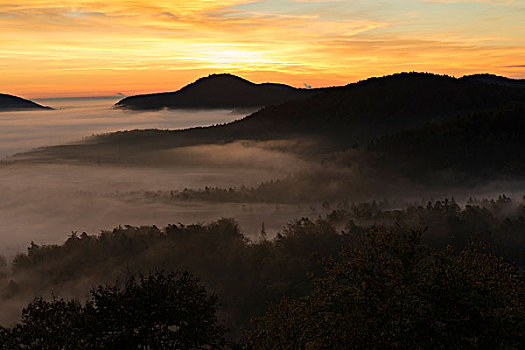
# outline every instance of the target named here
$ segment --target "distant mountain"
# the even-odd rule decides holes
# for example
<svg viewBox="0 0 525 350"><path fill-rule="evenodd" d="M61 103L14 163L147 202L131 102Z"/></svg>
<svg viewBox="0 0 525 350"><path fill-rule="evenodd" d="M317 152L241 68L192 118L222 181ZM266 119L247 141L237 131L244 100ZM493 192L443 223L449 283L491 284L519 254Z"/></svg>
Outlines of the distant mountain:
<svg viewBox="0 0 525 350"><path fill-rule="evenodd" d="M238 139L260 139L283 138L300 135L313 136L324 136L345 144L359 142L367 142L375 138L422 125L428 122L442 121L452 117L468 113L501 107L516 101L525 101L525 90L518 87L487 83L479 80L467 78L456 78L424 73L403 73L379 78L374 78L340 87L329 88L308 98L266 107L241 120L226 125L183 132L182 134L192 134L192 138L202 136L204 139L226 141ZM111 138L113 135L105 135L101 139ZM173 135L182 133L167 131Z"/></svg>
<svg viewBox="0 0 525 350"><path fill-rule="evenodd" d="M269 83L256 84L231 74L215 74L200 79L174 92L151 94L127 97L117 103L115 107L136 110L151 110L167 108L172 109L230 109L257 108L269 105L278 104L311 96L324 89L298 89L286 85Z"/></svg>
<svg viewBox="0 0 525 350"><path fill-rule="evenodd" d="M456 78L423 73L402 73L379 78L373 78L341 87L331 88L305 99L287 102L280 105L266 107L241 120L223 125L183 130L135 130L99 135L83 143L45 148L18 156L52 160L57 159L70 159L100 162L122 162L139 163L148 158L149 152L192 145L231 142L237 140L305 139L318 141L315 152L324 153L343 150L368 143L379 138L423 126L429 123L440 123L482 111L503 109L512 104L525 102L525 89L519 87L488 83L472 78Z"/></svg>
<svg viewBox="0 0 525 350"><path fill-rule="evenodd" d="M0 94L0 111L26 110L37 109L52 109L49 107L45 107L31 101L23 99L19 97L14 96L5 94Z"/></svg>

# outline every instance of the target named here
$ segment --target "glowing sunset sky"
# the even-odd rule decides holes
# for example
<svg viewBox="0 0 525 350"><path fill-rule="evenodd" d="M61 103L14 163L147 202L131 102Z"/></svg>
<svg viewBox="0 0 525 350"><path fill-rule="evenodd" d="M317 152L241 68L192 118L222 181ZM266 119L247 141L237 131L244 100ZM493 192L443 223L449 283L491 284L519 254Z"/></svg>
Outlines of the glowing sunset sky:
<svg viewBox="0 0 525 350"><path fill-rule="evenodd" d="M412 70L459 75L481 72L487 72L518 78L525 78L525 0L410 0L374 1L370 0L312 1L303 0L151 1L136 0L122 1L75 1L59 2L50 0L0 1L0 91L29 98L59 96L85 96L174 90L204 75L217 72L231 72L257 82L274 81L301 87L304 83L315 86L343 84L368 77Z"/></svg>

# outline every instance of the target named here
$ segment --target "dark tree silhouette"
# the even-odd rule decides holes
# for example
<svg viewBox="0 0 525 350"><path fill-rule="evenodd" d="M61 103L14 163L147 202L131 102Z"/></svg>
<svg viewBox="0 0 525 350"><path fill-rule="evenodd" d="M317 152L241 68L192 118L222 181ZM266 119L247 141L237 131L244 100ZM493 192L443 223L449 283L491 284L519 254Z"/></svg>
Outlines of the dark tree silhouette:
<svg viewBox="0 0 525 350"><path fill-rule="evenodd" d="M0 334L4 349L26 348L33 349L208 349L221 348L224 344L224 328L218 326L216 317L217 297L208 294L205 288L193 277L188 273L160 273L128 278L123 287L113 286L100 286L92 290L90 299L83 304L75 300L54 299L47 301L38 297L23 310L21 322L11 330L3 329Z"/></svg>
<svg viewBox="0 0 525 350"><path fill-rule="evenodd" d="M286 299L270 308L266 316L258 319L255 328L247 337L247 348L254 349L509 349L521 349L525 343L525 281L516 268L486 251L483 244L472 243L457 255L450 248L437 253L421 243L421 231L386 232L381 230L373 230L364 236L357 247L351 247L342 253L343 260L338 262L328 260L326 264L327 276L314 281L314 290L311 295L298 299Z"/></svg>

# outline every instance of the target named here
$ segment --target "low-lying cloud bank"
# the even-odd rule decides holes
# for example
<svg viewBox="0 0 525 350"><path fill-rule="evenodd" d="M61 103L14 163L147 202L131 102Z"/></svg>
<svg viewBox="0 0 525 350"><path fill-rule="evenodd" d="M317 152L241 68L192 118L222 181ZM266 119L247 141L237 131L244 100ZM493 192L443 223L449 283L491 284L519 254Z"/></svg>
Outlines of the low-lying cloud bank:
<svg viewBox="0 0 525 350"><path fill-rule="evenodd" d="M4 112L0 113L0 158L37 147L46 146L76 141L91 135L122 130L156 128L161 129L175 129L218 124L232 121L243 116L224 110L202 111L181 111L167 110L137 113L113 109L110 100L80 102L68 101L64 104L55 102L57 110L45 111L32 111Z"/></svg>
<svg viewBox="0 0 525 350"><path fill-rule="evenodd" d="M260 204L190 203L186 202L168 203L149 200L126 200L117 194L135 191L167 191L210 186L231 187L243 184L250 186L275 178L279 173L271 169L208 167L158 168L131 168L107 166L83 166L43 164L32 165L0 166L0 195L2 199L0 206L0 255L12 256L16 252L25 250L30 242L54 244L64 241L72 231L96 233L101 229L110 229L119 225L164 225L180 222L186 223L210 221L222 217L236 217L247 234L257 234L263 221L269 230L277 230L291 218L309 213L309 209L296 210L296 206L277 206L270 204Z"/></svg>
<svg viewBox="0 0 525 350"><path fill-rule="evenodd" d="M54 163L10 164L0 162L0 220L3 224L0 230L0 255L10 256L26 249L30 242L51 244L63 242L72 231L96 233L101 229L110 229L119 225L164 225L180 222L190 223L210 221L222 217L236 217L248 235L259 231L263 220L268 230L277 230L294 216L305 214L294 206L277 206L268 204L180 203L165 203L143 200L126 200L117 194L138 191L168 191L209 186L232 187L241 185L254 186L261 182L284 177L307 166L307 162L283 150L295 147L292 143L276 141L260 143L239 141L235 143L220 145L204 145L144 153L142 161L131 167L112 165L70 165ZM125 112L111 109L112 101L104 100L59 100L45 102L58 109L54 111L0 113L0 158L35 147L77 141L92 134L137 128L183 128L227 122L243 116L229 111L185 111Z"/></svg>

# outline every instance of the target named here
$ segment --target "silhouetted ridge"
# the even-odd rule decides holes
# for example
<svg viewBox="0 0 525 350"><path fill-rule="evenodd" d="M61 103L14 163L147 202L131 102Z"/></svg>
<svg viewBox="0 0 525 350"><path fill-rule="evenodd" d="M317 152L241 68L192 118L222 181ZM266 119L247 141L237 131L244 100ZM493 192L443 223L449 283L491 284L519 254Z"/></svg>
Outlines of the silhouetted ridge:
<svg viewBox="0 0 525 350"><path fill-rule="evenodd" d="M422 73L402 73L379 78L373 78L346 86L327 89L306 99L287 102L280 105L266 107L243 119L228 124L182 130L133 130L100 135L78 144L44 148L18 156L21 160L25 157L42 159L79 159L98 162L137 162L140 154L144 155L142 159L152 159L144 154L155 151L194 145L232 142L238 140L277 140L304 139L317 141L315 151L312 147L308 152L326 153L354 148L385 136L421 127L429 123L441 123L475 113L504 110L509 106L525 102L525 88L488 83L474 79L459 78Z"/></svg>
<svg viewBox="0 0 525 350"><path fill-rule="evenodd" d="M52 108L42 106L38 104L28 100L18 97L10 95L4 94L0 94L0 111L22 110L35 109L50 109Z"/></svg>
<svg viewBox="0 0 525 350"><path fill-rule="evenodd" d="M276 104L307 97L316 93L320 89L298 89L282 84L274 84L270 83L256 84L234 75L228 74L216 74L201 78L175 92L141 95L128 97L118 102L116 106L122 108L140 110L169 108L174 109L218 109L253 108Z"/></svg>
<svg viewBox="0 0 525 350"><path fill-rule="evenodd" d="M314 134L327 136L345 143L365 142L374 138L435 121L442 121L461 114L501 107L515 101L525 101L525 89L497 84L488 84L482 81L423 73L401 73L385 77L369 79L342 87L329 89L305 100L290 102L282 105L265 108L236 123L238 128L252 129L250 131L264 130L265 135Z"/></svg>
<svg viewBox="0 0 525 350"><path fill-rule="evenodd" d="M472 75L465 76L461 79L466 80L475 80L487 83L500 85L525 88L525 79L512 79L505 77L499 76L492 74L474 74Z"/></svg>

